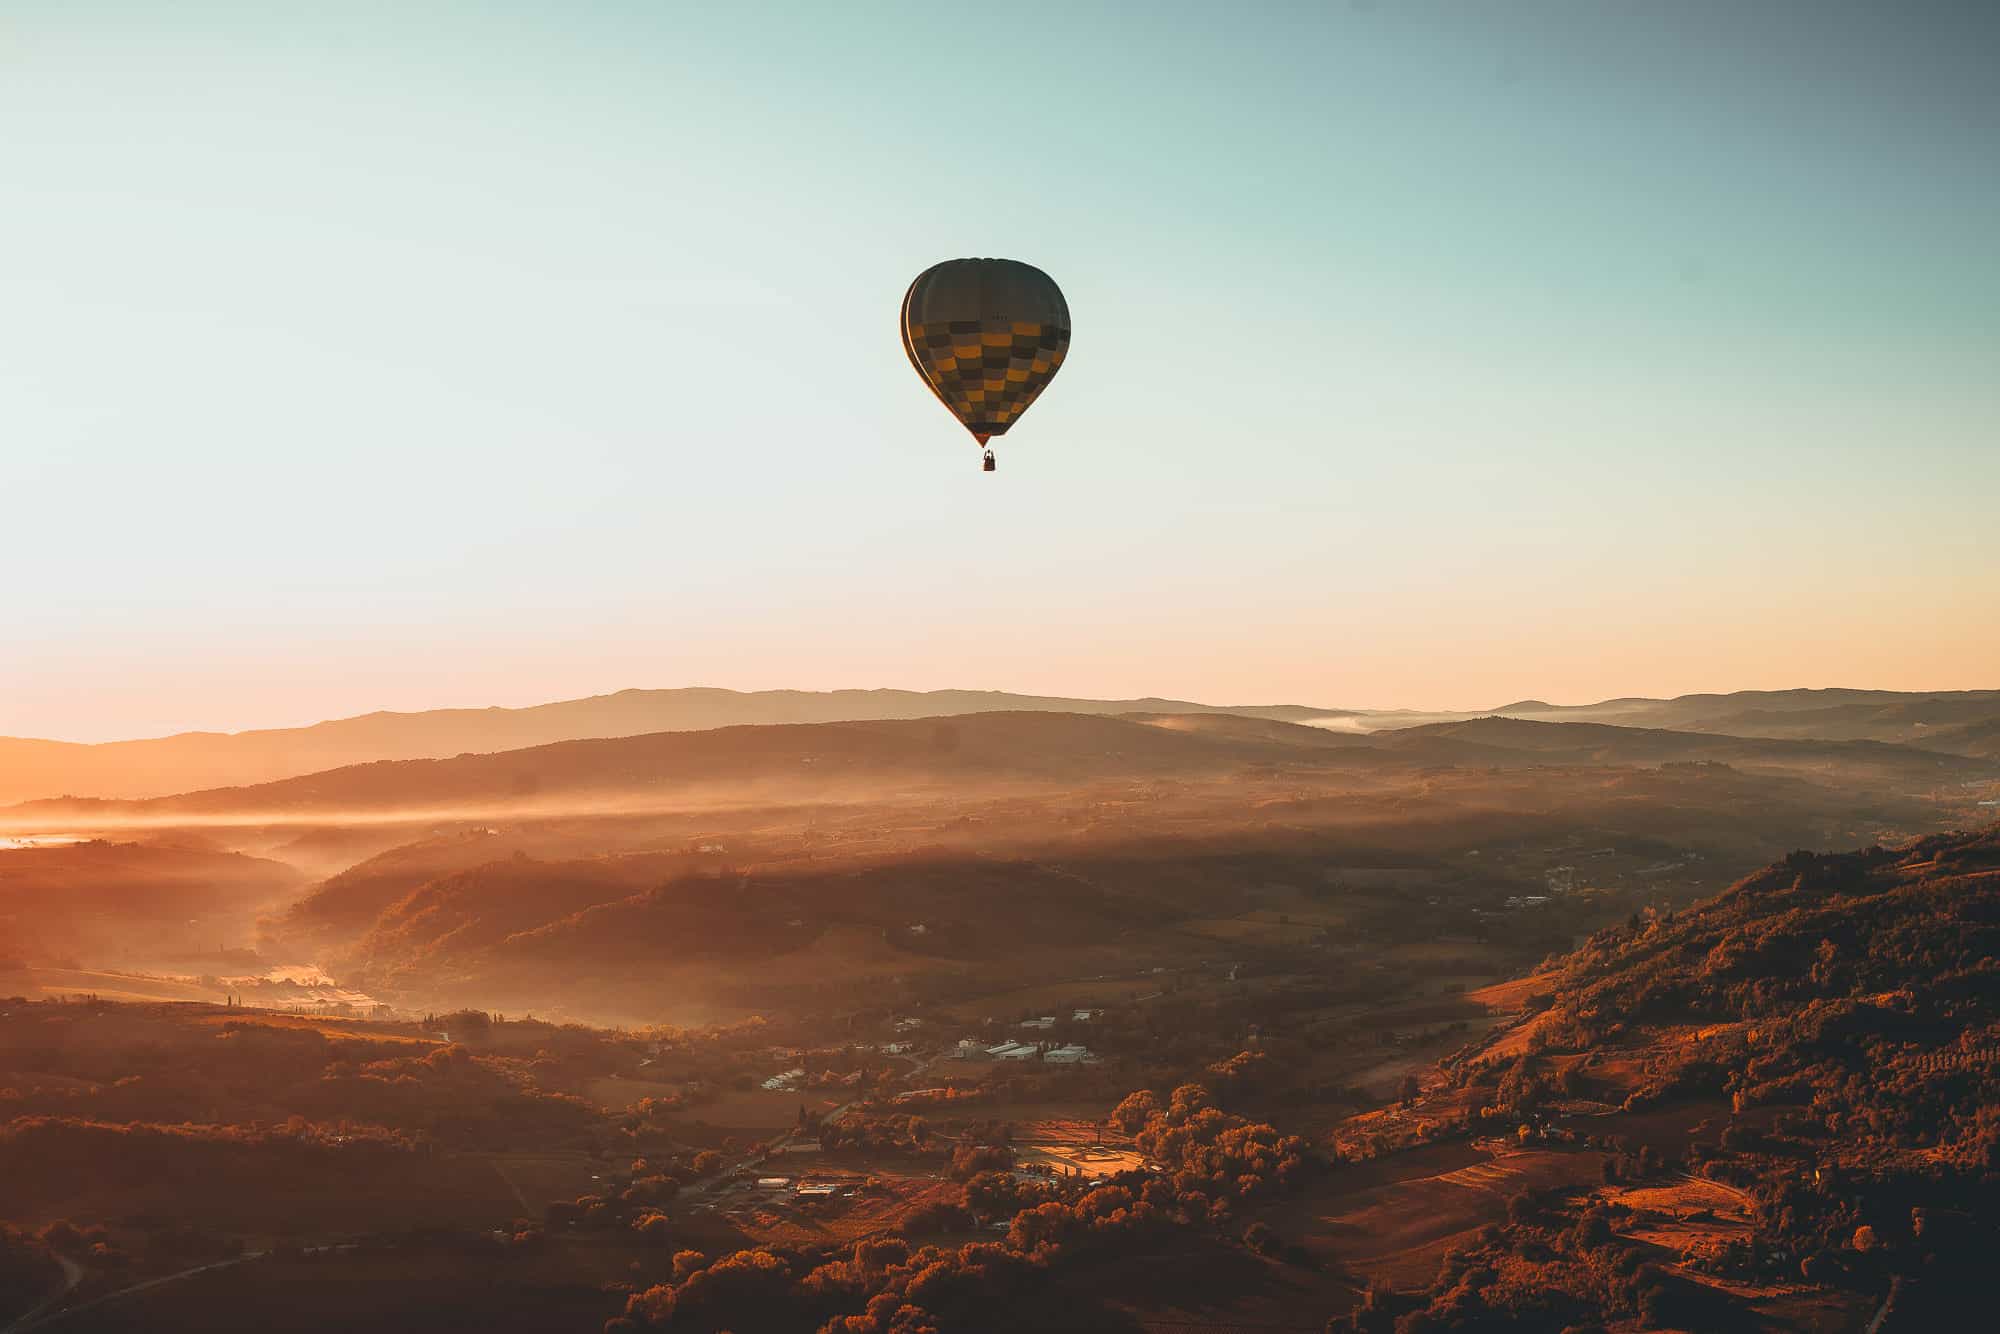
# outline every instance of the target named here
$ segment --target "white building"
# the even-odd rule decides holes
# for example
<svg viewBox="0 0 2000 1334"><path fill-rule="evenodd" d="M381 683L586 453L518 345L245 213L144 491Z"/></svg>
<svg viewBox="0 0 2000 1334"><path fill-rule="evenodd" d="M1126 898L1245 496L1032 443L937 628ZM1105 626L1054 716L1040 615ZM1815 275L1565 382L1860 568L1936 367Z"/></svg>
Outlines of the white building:
<svg viewBox="0 0 2000 1334"><path fill-rule="evenodd" d="M1095 1060L1087 1048L1078 1044L1070 1044L1051 1049L1043 1054L1043 1061L1050 1063L1068 1064L1089 1062Z"/></svg>

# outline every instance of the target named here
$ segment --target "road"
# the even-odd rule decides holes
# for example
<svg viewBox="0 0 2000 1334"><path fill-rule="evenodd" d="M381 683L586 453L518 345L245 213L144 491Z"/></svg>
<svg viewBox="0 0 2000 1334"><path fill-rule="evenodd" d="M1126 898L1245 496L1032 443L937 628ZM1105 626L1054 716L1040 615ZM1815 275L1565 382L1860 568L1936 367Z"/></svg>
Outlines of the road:
<svg viewBox="0 0 2000 1334"><path fill-rule="evenodd" d="M1893 1285L1890 1292L1886 1294L1881 1305L1865 1329L1864 1334L1878 1334L1884 1321L1888 1315L1895 1291Z"/></svg>
<svg viewBox="0 0 2000 1334"><path fill-rule="evenodd" d="M191 1268L140 1282L97 1297L73 1307L44 1314L25 1317L9 1327L3 1334L25 1334L31 1330L53 1328L79 1314L143 1291L186 1279L198 1274L229 1267L261 1256L264 1252L247 1252L240 1256Z"/></svg>
<svg viewBox="0 0 2000 1334"><path fill-rule="evenodd" d="M488 1160L496 1173L521 1205L523 1216L531 1220L537 1219L539 1214L513 1179L505 1170L499 1158L493 1157Z"/></svg>
<svg viewBox="0 0 2000 1334"><path fill-rule="evenodd" d="M36 1324L42 1315L64 1299L80 1284L86 1273L83 1267L67 1257L56 1257L63 1272L65 1281L62 1288L34 1308L13 1320L0 1334L15 1334L19 1331L24 1331Z"/></svg>

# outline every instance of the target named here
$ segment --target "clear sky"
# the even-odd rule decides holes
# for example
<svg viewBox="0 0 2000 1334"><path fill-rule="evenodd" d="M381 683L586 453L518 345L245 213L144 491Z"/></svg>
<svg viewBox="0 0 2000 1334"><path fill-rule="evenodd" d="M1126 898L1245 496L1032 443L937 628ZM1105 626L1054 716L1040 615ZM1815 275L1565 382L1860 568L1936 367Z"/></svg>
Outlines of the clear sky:
<svg viewBox="0 0 2000 1334"><path fill-rule="evenodd" d="M295 723L382 707L535 702L638 685L960 687L1353 706L1453 707L1792 685L2000 687L2000 5L1812 0L984 6L0 1L0 732L85 739ZM988 253L1033 261L1063 284L1077 325L1068 364L981 476L973 446L909 370L894 329L901 291L931 261Z"/></svg>

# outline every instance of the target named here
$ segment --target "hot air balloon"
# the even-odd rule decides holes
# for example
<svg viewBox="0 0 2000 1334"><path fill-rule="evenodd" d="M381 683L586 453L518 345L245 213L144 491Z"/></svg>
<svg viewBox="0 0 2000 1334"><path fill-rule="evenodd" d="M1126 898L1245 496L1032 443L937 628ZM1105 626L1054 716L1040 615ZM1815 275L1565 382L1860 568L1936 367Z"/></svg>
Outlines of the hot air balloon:
<svg viewBox="0 0 2000 1334"><path fill-rule="evenodd" d="M907 356L927 386L983 448L993 436L1003 435L1037 398L1062 364L1071 335L1070 315L1062 292L1047 274L1030 265L1009 259L973 258L944 261L924 271L911 284L902 303L901 330ZM993 451L984 450L984 471L994 471Z"/></svg>

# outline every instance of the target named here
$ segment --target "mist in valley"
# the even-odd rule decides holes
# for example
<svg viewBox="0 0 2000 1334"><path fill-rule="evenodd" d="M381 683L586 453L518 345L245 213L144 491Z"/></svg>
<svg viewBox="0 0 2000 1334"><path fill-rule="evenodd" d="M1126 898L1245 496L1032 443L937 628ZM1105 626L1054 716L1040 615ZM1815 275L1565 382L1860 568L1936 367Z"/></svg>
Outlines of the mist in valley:
<svg viewBox="0 0 2000 1334"><path fill-rule="evenodd" d="M1499 973L1628 912L1691 901L1795 846L1890 842L1961 820L1998 778L1991 761L1879 743L1757 739L1489 718L1359 734L1233 714L1092 716L1039 713L654 734L435 760L385 761L260 785L141 800L49 798L14 807L0 892L11 928L5 966L23 994L105 991L179 998L239 996L338 1012L417 1013L466 1005L602 1024L691 1023L945 996L982 986L1242 965L1205 924L1271 912L1321 923L1310 940L1242 949L1276 968L1316 956L1366 970L1386 948L1443 935ZM1408 871L1389 896L1350 881L1353 870Z"/></svg>

